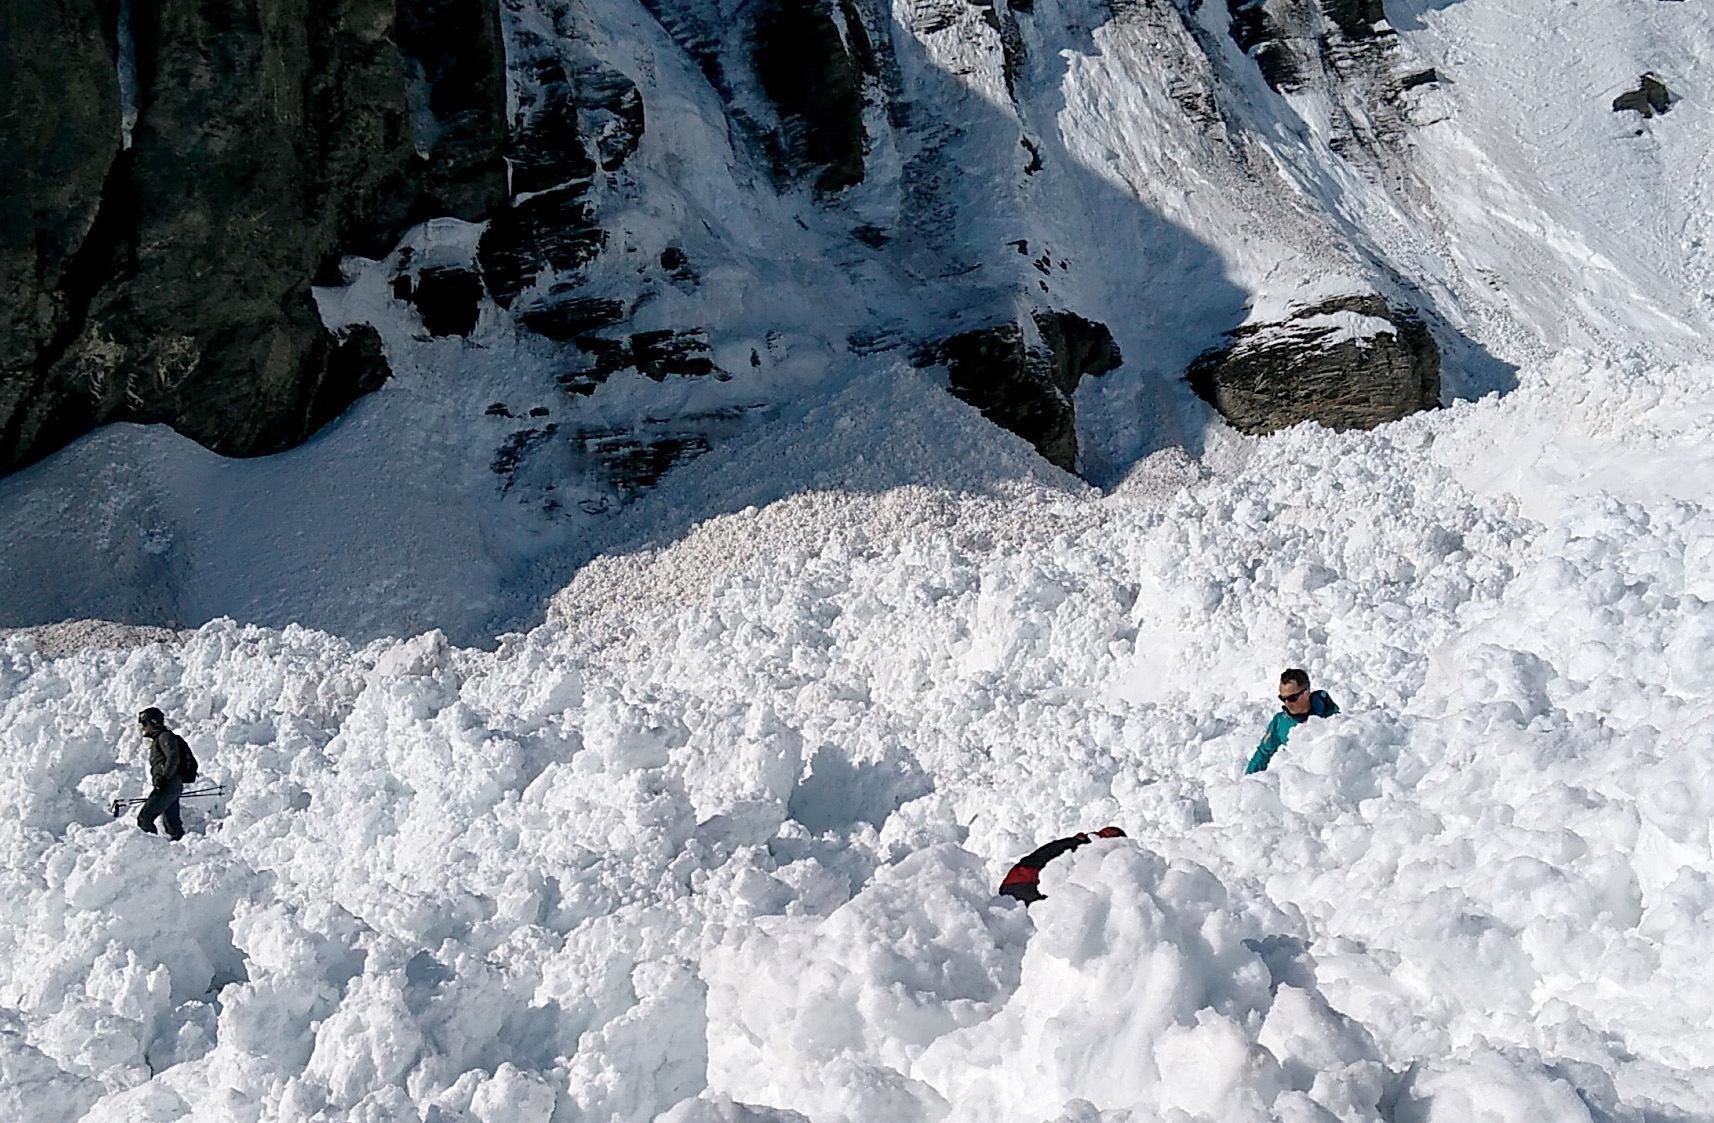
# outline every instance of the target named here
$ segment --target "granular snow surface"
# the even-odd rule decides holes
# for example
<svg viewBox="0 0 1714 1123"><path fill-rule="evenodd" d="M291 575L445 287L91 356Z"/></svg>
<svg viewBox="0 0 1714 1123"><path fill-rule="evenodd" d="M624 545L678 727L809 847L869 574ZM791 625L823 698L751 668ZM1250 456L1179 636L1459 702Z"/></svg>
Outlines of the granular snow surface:
<svg viewBox="0 0 1714 1123"><path fill-rule="evenodd" d="M315 631L214 622L169 642L51 650L26 631L0 638L0 766L16 812L0 822L0 1115L7 1119L765 1123L862 1121L1683 1123L1714 1118L1714 760L1714 369L1610 364L1572 354L1522 373L1519 390L1354 435L1303 426L1257 441L1216 437L1199 462L1163 453L1106 497L1043 479L1005 498L934 487L800 496L726 515L677 544L596 567L561 596L545 624L488 652L452 647L437 633L359 645ZM138 790L142 753L131 715L162 705L229 797L188 807L189 837L176 846L108 816L107 801ZM1345 712L1301 727L1267 773L1241 778L1283 665L1306 665ZM1044 901L1028 909L993 892L1008 864L1043 840L1110 823L1127 829L1047 866Z"/></svg>

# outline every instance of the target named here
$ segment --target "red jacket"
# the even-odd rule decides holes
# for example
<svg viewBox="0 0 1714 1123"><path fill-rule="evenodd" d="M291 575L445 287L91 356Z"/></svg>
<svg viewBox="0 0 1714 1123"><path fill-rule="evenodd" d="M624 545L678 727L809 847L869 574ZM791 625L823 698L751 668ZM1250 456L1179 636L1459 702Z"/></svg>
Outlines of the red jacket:
<svg viewBox="0 0 1714 1123"><path fill-rule="evenodd" d="M1037 887L1040 871L1050 860L1093 841L1090 833L1080 833L1045 844L1018 861L1006 874L999 888L999 893L1023 901L1026 905L1045 898ZM1119 827L1107 826L1096 832L1093 837L1126 837Z"/></svg>

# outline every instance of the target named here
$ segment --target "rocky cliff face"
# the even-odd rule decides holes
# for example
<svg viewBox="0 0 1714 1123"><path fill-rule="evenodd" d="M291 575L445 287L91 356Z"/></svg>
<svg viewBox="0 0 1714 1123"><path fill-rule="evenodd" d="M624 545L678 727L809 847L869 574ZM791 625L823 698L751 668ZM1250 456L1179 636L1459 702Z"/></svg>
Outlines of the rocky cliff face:
<svg viewBox="0 0 1714 1123"><path fill-rule="evenodd" d="M478 219L499 201L503 184L504 64L496 11L478 0L369 0L252 0L218 7L174 0L116 6L99 0L11 8L0 69L9 75L6 166L28 169L3 202L0 271L8 311L0 329L0 471L28 463L96 424L117 419L165 421L217 452L248 456L296 444L387 375L378 338L371 329L334 337L322 326L310 286L335 278L342 253L385 253L408 224L438 213Z"/></svg>
<svg viewBox="0 0 1714 1123"><path fill-rule="evenodd" d="M472 370L511 354L543 369L554 399L479 415L500 430L486 456L502 495L562 513L565 465L583 465L612 488L577 505L606 511L813 383L876 363L914 364L1064 469L1100 476L1148 446L1124 411L1097 423L1129 437L1088 439L1078 403L1127 357L1134 377L1175 384L1194 355L1246 317L1250 294L1313 305L1327 288L1372 287L1404 308L1390 265L1279 182L1281 162L1263 138L1293 91L1327 92L1328 144L1383 161L1433 74L1403 58L1378 0L1229 0L1226 5L1078 0L1050 13L1018 0L753 0L337 0L249 0L219 14L185 0L129 3L121 27L108 0L69 0L8 15L8 102L25 108L5 140L29 173L5 202L0 471L20 466L109 419L164 421L218 452L244 456L291 446L388 375L387 358L422 342L470 337ZM392 305L323 323L313 287L347 284L367 266L340 266L348 254L376 263ZM453 249L427 236L401 247L399 237L435 216L484 222ZM1203 200L1187 210L1172 184L1190 166ZM1137 97L1092 110L1102 90L1135 90ZM35 109L58 99L58 128Z"/></svg>

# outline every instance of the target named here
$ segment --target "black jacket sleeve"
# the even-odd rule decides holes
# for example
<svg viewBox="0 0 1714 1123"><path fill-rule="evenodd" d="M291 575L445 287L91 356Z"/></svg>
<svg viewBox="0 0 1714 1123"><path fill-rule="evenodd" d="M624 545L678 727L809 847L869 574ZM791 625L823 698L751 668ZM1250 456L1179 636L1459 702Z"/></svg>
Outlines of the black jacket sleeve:
<svg viewBox="0 0 1714 1123"><path fill-rule="evenodd" d="M151 785L158 788L179 778L184 743L180 737L169 730L164 730L153 739L150 755L149 768Z"/></svg>

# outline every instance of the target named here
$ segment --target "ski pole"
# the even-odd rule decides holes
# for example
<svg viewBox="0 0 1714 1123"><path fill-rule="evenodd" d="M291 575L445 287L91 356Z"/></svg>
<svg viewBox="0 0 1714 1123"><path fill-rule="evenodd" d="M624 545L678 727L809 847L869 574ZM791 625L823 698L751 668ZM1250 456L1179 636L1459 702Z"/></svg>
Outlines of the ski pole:
<svg viewBox="0 0 1714 1123"><path fill-rule="evenodd" d="M113 800L110 806L111 812L114 817L118 817L123 811L146 803L149 797L123 798ZM180 798L208 797L228 794L224 784L215 784L207 787L190 791L182 792Z"/></svg>

